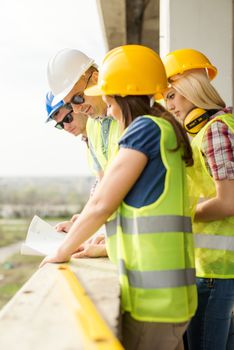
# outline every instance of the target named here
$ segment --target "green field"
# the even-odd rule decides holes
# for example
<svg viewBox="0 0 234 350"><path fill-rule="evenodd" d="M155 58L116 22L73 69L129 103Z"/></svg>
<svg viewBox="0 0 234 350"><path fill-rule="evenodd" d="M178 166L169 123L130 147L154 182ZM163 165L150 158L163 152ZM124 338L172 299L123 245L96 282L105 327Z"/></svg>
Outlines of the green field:
<svg viewBox="0 0 234 350"><path fill-rule="evenodd" d="M36 270L38 267L39 263L42 259L42 257L30 256L23 256L19 254L15 254L6 260L4 263L0 264L0 308L8 301L12 298L12 297L18 290L29 278Z"/></svg>
<svg viewBox="0 0 234 350"><path fill-rule="evenodd" d="M21 241L23 241L26 237L27 232L31 219L0 219L0 247L2 247ZM51 222L53 224L56 222L67 220L67 218L49 218L51 219L46 219L47 222Z"/></svg>
<svg viewBox="0 0 234 350"><path fill-rule="evenodd" d="M42 259L42 257L32 256L25 256L18 254L9 257L4 263L0 263L0 308L8 301L12 298L12 297L18 290L29 278L36 270L38 267L39 263ZM27 219L0 219L0 248L21 241L25 239L29 224L31 220ZM55 220L53 217L53 220L45 220L48 221L59 222L62 218Z"/></svg>
<svg viewBox="0 0 234 350"><path fill-rule="evenodd" d="M21 241L25 239L29 224L31 220L29 219L0 219L0 247L3 247L19 241Z"/></svg>

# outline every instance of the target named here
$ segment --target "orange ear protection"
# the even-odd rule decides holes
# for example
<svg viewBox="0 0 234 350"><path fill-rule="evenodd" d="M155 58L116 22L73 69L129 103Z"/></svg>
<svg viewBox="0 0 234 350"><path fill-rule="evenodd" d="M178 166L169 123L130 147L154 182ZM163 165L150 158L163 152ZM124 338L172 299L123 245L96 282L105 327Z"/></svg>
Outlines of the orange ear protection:
<svg viewBox="0 0 234 350"><path fill-rule="evenodd" d="M217 112L217 110L206 110L199 108L194 108L188 113L184 120L184 128L189 134L193 135L193 136L197 134L200 130L208 121L210 117L211 116Z"/></svg>

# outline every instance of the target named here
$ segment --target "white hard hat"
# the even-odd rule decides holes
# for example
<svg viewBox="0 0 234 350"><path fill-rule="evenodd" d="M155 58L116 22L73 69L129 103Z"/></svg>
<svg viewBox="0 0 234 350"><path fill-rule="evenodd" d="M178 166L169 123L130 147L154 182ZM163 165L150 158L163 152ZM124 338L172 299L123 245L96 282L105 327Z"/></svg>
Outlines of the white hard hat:
<svg viewBox="0 0 234 350"><path fill-rule="evenodd" d="M63 49L57 53L54 57L50 59L47 69L47 77L49 86L54 96L53 105L62 100L72 89L75 84L88 69L90 67L94 64L94 60L89 57L82 52L78 50L74 49Z"/></svg>

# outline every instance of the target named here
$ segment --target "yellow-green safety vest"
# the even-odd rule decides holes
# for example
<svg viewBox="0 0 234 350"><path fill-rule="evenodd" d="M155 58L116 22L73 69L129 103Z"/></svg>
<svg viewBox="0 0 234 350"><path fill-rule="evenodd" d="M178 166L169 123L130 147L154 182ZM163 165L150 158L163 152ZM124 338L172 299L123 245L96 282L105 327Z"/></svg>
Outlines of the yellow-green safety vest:
<svg viewBox="0 0 234 350"><path fill-rule="evenodd" d="M207 222L193 222L193 229L195 241L195 251L196 273L197 277L210 278L234 278L234 216L223 219ZM193 193L198 197L209 199L216 196L216 192L215 183L206 166L204 158L202 154L202 146L203 138L210 125L218 120L220 120L228 126L233 133L234 131L234 117L230 114L224 114L216 117L207 123L194 138L192 142L192 146L194 154L195 165L192 170L192 175L190 175L190 187Z"/></svg>
<svg viewBox="0 0 234 350"><path fill-rule="evenodd" d="M116 150L118 146L118 142L120 135L120 131L119 124L116 120L111 117L105 117L96 119L88 118L87 124L86 126L89 146L88 151L88 159L91 170L96 176L99 171L105 171L107 164L111 164L110 163L116 153Z"/></svg>
<svg viewBox="0 0 234 350"><path fill-rule="evenodd" d="M121 131L119 123L113 117L108 117L95 119L89 118L86 125L89 145L88 150L88 157L89 165L91 169L95 176L100 172L106 170L107 166L109 166L116 154L118 150L118 142L120 137ZM115 244L115 237L112 238L113 244L110 245L110 240L106 243L106 247L108 255L113 262L116 261L115 252L112 248ZM116 214L115 213L108 219L114 218Z"/></svg>
<svg viewBox="0 0 234 350"><path fill-rule="evenodd" d="M161 131L161 139L160 143L161 157L166 170L164 191L154 203L140 208L135 208L128 205L123 201L119 207L117 217L106 225L108 239L115 237L115 247L118 263L121 288L122 305L123 311L129 311L134 319L145 321L174 323L187 321L194 315L197 305L197 298L195 278L195 270L193 237L191 227L191 219L188 201L185 170L185 165L182 159L181 150L172 151L176 146L176 137L173 128L169 122L161 118L147 116L157 124Z"/></svg>

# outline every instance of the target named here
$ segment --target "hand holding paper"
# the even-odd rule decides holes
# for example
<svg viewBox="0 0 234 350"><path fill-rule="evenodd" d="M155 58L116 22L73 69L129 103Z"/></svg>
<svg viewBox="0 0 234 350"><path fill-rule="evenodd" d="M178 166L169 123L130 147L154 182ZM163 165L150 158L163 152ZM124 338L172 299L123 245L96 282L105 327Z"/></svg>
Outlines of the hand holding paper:
<svg viewBox="0 0 234 350"><path fill-rule="evenodd" d="M26 255L39 255L43 256L50 255L54 254L65 238L65 234L61 232L57 232L52 226L43 220L39 217L35 215L32 220L30 224L25 242L21 248L21 254Z"/></svg>

